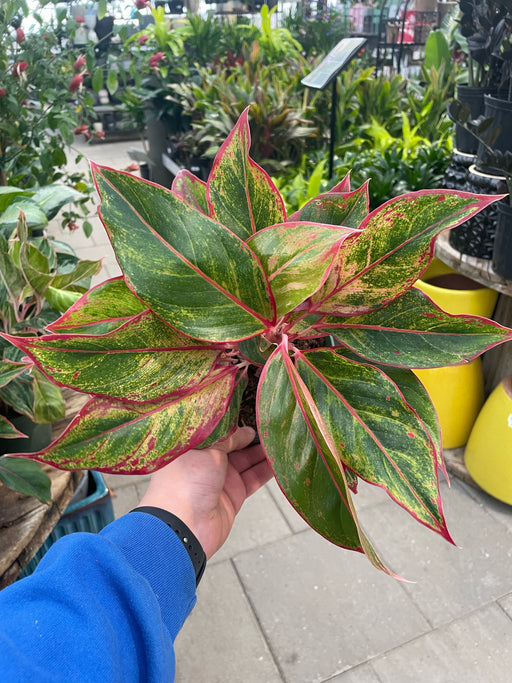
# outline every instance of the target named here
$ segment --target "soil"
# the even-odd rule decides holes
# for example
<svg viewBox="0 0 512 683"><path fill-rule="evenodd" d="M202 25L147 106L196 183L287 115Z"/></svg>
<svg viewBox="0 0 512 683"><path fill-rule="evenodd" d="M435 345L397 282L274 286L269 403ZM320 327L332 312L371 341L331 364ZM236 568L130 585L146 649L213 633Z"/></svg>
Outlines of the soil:
<svg viewBox="0 0 512 683"><path fill-rule="evenodd" d="M244 425L253 427L256 431L256 400L257 388L261 372L261 368L256 366L248 366L248 383L243 395L239 415L239 425L244 426ZM307 350L326 346L326 338L312 339L296 340L293 342L296 347L302 350Z"/></svg>

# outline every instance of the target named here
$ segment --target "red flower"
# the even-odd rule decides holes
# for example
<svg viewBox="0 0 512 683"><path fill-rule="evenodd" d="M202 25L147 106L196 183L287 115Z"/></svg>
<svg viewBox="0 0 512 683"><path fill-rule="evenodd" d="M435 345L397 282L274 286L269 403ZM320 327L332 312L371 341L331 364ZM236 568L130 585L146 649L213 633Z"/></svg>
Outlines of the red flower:
<svg viewBox="0 0 512 683"><path fill-rule="evenodd" d="M138 40L138 44L143 47L146 43L149 37L147 35L143 34L144 35L139 36Z"/></svg>
<svg viewBox="0 0 512 683"><path fill-rule="evenodd" d="M75 61L73 67L76 72L78 72L85 66L86 62L86 58L82 56Z"/></svg>
<svg viewBox="0 0 512 683"><path fill-rule="evenodd" d="M77 135L85 133L88 131L88 126L86 125L81 125L74 130L74 133Z"/></svg>
<svg viewBox="0 0 512 683"><path fill-rule="evenodd" d="M12 71L12 75L15 77L19 77L24 73L27 68L28 65L26 61L19 61L14 64Z"/></svg>
<svg viewBox="0 0 512 683"><path fill-rule="evenodd" d="M77 16L76 18L76 22L80 24L84 22L84 17L80 16Z"/></svg>
<svg viewBox="0 0 512 683"><path fill-rule="evenodd" d="M139 170L140 169L139 165L135 162L132 162L127 166L125 170L129 172L135 172Z"/></svg>
<svg viewBox="0 0 512 683"><path fill-rule="evenodd" d="M68 87L68 91L72 93L74 93L78 91L82 85L83 81L83 75L81 74L75 74L69 83Z"/></svg>
<svg viewBox="0 0 512 683"><path fill-rule="evenodd" d="M20 44L25 40L25 34L23 30L24 29L19 28L17 29L16 30L16 41L19 45Z"/></svg>
<svg viewBox="0 0 512 683"><path fill-rule="evenodd" d="M148 65L152 68L157 68L160 62L164 56L164 52L157 52L149 57L148 61Z"/></svg>
<svg viewBox="0 0 512 683"><path fill-rule="evenodd" d="M79 229L79 225L75 222L73 221L69 221L67 224L67 228L71 231L75 231L75 230Z"/></svg>
<svg viewBox="0 0 512 683"><path fill-rule="evenodd" d="M135 0L135 5L137 9L141 10L146 8L148 4L149 0Z"/></svg>
<svg viewBox="0 0 512 683"><path fill-rule="evenodd" d="M104 139L105 137L105 131L103 130L99 130L101 131L95 131L94 136L99 139Z"/></svg>
<svg viewBox="0 0 512 683"><path fill-rule="evenodd" d="M0 88L0 98L6 96L6 90L2 88Z"/></svg>

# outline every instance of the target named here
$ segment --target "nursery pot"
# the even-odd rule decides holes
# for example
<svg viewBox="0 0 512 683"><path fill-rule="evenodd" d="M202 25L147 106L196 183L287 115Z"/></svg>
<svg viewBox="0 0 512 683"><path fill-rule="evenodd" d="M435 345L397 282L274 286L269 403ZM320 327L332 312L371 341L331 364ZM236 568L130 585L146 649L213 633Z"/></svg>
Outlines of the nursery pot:
<svg viewBox="0 0 512 683"><path fill-rule="evenodd" d="M498 137L492 146L493 150L505 152L512 151L512 101L501 99L486 93L484 96L484 116L493 118L493 126L500 126L500 132ZM480 142L477 152L477 165L479 170L486 173L499 173L499 171L491 167L486 164L486 149Z"/></svg>
<svg viewBox="0 0 512 683"><path fill-rule="evenodd" d="M497 205L497 221L492 263L494 271L504 278L512 280L512 207L509 203L499 202Z"/></svg>
<svg viewBox="0 0 512 683"><path fill-rule="evenodd" d="M490 395L482 408L472 429L465 451L465 465L471 476L480 487L494 497L508 504L512 504L512 376L508 376L498 385Z"/></svg>
<svg viewBox="0 0 512 683"><path fill-rule="evenodd" d="M9 420L17 429L29 438L0 439L0 455L21 452L35 452L47 446L52 441L52 425L36 423L28 417L22 414L18 414L13 417L9 416Z"/></svg>
<svg viewBox="0 0 512 683"><path fill-rule="evenodd" d="M484 402L484 383L481 359L478 358L468 363L454 366L414 371L427 390L436 410L440 424L443 447L448 449L462 446L466 443L475 420ZM449 313L456 314L477 315L488 317L492 314L498 294L495 290L486 288L464 276L457 273L439 260L435 259L423 276L415 285L431 298L436 304Z"/></svg>
<svg viewBox="0 0 512 683"><path fill-rule="evenodd" d="M484 95L486 91L484 88L465 85L457 85L456 98L461 102L469 105L471 111L470 118L473 120L484 114ZM471 133L461 126L456 123L455 136L456 149L466 154L476 154L478 147L478 141Z"/></svg>
<svg viewBox="0 0 512 683"><path fill-rule="evenodd" d="M494 239L496 230L497 210L495 202L462 224L449 231L449 244L463 254L489 260L493 254ZM476 194L502 194L507 191L504 177L481 172L473 164L468 170L467 182L463 190Z"/></svg>

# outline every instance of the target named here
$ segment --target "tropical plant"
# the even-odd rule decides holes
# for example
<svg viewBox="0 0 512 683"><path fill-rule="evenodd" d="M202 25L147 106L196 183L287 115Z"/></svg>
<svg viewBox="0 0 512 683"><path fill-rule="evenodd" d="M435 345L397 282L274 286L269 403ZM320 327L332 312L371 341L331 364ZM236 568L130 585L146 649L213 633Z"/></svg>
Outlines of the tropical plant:
<svg viewBox="0 0 512 683"><path fill-rule="evenodd" d="M315 530L338 546L365 553L376 567L388 572L360 527L352 497L359 477L382 488L417 520L451 542L442 510L437 474L444 468L438 423L430 399L411 369L461 364L512 337L512 330L478 317L449 315L413 285L430 263L435 236L479 212L498 197L445 190L420 191L401 196L368 213L367 183L352 191L347 178L287 218L279 192L266 173L249 157L250 137L246 110L220 149L207 183L182 170L170 190L123 172L93 164L93 173L101 201L100 214L124 274L97 286L83 296L41 337L3 337L32 359L39 372L56 382L93 396L60 438L46 449L28 456L66 469L87 468L120 473L151 472L193 447L204 447L230 434L236 427L247 378L252 379L246 393L252 396L257 382L256 421L260 441L282 491Z"/></svg>
<svg viewBox="0 0 512 683"><path fill-rule="evenodd" d="M58 206L56 195L41 197L39 205L34 202L34 196L19 200L14 188L4 188L13 191L15 199L0 216L0 330L13 338L42 332L47 325L55 320L88 289L92 276L100 270L100 262L79 260L69 245L46 237L31 237L25 214L14 208L17 201L29 210L28 214L36 224L46 215L40 207ZM25 436L12 424L12 417L24 415L37 423L48 424L64 417L64 403L60 389L24 358L24 354L14 345L2 338L0 344L0 439L21 438ZM47 503L49 499L49 482L36 464L3 455L0 459L0 480L16 490L36 495ZM12 209L17 211L16 225L12 227ZM6 192L0 195L0 201L6 198Z"/></svg>
<svg viewBox="0 0 512 683"><path fill-rule="evenodd" d="M348 14L332 7L328 7L322 12L307 16L304 6L298 2L297 5L282 18L282 26L288 30L296 41L300 44L305 55L309 56L325 54L333 48L350 33Z"/></svg>

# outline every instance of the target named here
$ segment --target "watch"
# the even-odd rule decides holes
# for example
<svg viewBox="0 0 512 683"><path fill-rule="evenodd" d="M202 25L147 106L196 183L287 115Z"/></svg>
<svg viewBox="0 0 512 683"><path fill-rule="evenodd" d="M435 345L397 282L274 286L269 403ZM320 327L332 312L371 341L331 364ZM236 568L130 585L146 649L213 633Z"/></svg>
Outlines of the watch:
<svg viewBox="0 0 512 683"><path fill-rule="evenodd" d="M147 506L141 506L130 511L133 512L142 512L150 514L156 517L167 524L176 534L182 542L190 557L195 571L196 579L196 587L199 583L205 570L207 560L206 555L199 541L186 524L173 514L167 511L157 507Z"/></svg>

